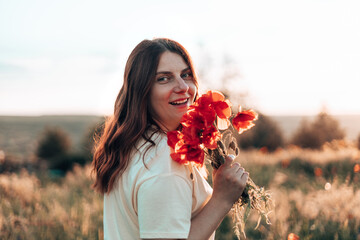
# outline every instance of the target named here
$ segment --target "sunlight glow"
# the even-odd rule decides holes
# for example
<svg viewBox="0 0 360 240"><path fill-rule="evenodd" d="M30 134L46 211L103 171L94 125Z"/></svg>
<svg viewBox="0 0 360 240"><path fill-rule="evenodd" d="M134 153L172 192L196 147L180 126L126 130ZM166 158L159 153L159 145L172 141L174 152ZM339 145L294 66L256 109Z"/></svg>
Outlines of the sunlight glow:
<svg viewBox="0 0 360 240"><path fill-rule="evenodd" d="M0 115L74 114L108 114L112 112L113 104L121 85L125 63L132 49L144 38L169 37L181 42L189 51L193 58L200 77L201 91L226 89L243 104L269 115L312 115L318 113L325 105L331 114L360 114L360 96L358 92L360 85L360 36L357 31L360 27L360 18L357 11L360 7L360 1L315 1L307 0L299 2L281 0L253 2L240 0L210 1L201 0L191 3L191 9L185 4L176 5L177 12L161 11L173 7L175 3L160 0L158 5L145 1L120 3L112 0L99 4L92 2L84 4L67 0L51 4L44 0L31 3L21 0L3 2L0 11L1 48L0 65ZM135 13L147 20L133 18ZM129 19L133 19L133 24L129 25Z"/></svg>

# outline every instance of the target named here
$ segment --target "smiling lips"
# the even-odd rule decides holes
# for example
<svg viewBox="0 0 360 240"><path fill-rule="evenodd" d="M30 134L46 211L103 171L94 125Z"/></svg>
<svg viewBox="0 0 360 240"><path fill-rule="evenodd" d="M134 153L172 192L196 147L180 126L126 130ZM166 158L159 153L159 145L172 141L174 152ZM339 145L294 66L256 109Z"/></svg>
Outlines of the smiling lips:
<svg viewBox="0 0 360 240"><path fill-rule="evenodd" d="M182 105L187 103L189 99L190 98L186 98L184 99L180 99L169 103L172 105Z"/></svg>

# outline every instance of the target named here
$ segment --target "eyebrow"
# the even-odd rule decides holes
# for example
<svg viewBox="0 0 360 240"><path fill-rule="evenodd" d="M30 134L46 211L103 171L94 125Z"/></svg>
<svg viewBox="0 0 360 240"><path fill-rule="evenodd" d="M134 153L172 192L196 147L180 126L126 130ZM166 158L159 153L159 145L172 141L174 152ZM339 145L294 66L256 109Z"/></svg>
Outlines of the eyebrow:
<svg viewBox="0 0 360 240"><path fill-rule="evenodd" d="M162 71L160 72L156 72L156 75L161 74L172 74L172 72L170 71ZM188 67L184 69L180 72L184 72L190 70L190 67Z"/></svg>

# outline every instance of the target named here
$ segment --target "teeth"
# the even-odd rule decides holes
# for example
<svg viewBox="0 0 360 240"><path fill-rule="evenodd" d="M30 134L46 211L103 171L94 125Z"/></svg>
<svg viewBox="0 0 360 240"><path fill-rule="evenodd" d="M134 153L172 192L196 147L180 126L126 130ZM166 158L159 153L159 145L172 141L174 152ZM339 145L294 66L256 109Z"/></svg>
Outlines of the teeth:
<svg viewBox="0 0 360 240"><path fill-rule="evenodd" d="M186 98L185 100L180 101L176 101L169 103L173 105L178 105L186 103L188 101Z"/></svg>

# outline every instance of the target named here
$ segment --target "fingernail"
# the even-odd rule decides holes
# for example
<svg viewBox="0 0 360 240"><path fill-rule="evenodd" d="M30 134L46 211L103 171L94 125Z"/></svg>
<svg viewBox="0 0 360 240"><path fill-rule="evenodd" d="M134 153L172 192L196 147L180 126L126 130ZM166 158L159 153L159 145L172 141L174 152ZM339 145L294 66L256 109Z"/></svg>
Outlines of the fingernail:
<svg viewBox="0 0 360 240"><path fill-rule="evenodd" d="M235 156L231 154L229 155L228 156L234 160L235 158Z"/></svg>

